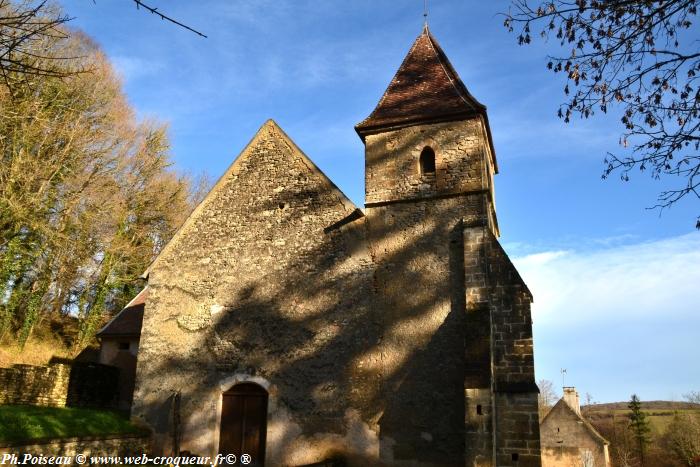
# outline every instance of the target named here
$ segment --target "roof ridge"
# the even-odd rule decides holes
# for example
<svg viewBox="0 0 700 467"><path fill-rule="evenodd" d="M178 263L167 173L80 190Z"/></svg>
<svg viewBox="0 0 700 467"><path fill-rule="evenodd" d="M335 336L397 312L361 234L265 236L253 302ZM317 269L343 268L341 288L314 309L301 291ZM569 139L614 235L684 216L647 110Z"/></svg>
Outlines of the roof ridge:
<svg viewBox="0 0 700 467"><path fill-rule="evenodd" d="M453 67L439 43L428 29L426 24L426 29L428 37L438 60L442 66L444 71L450 82L463 100L463 101L469 105L477 104L485 110L486 107L473 97L464 84L455 68ZM473 102L468 102L462 94L463 91ZM462 86L459 90L458 84Z"/></svg>
<svg viewBox="0 0 700 467"><path fill-rule="evenodd" d="M423 31L413 43L411 47L399 66L390 83L391 84L398 73L402 68L409 58L418 44L418 39L423 35L427 33L429 34L427 27L425 24ZM386 98L388 94L389 87L388 86L382 95L378 103L369 116L356 125L356 128L360 126L371 118L380 107Z"/></svg>
<svg viewBox="0 0 700 467"><path fill-rule="evenodd" d="M442 50L434 37L429 32L426 27L427 34L429 41L437 59L450 83L453 87L459 96L466 104L470 105L462 95L460 91L451 76L441 58L441 54L437 50ZM456 76L456 70L452 69L453 72ZM459 80L458 76L455 77ZM443 53L444 56L444 50Z"/></svg>

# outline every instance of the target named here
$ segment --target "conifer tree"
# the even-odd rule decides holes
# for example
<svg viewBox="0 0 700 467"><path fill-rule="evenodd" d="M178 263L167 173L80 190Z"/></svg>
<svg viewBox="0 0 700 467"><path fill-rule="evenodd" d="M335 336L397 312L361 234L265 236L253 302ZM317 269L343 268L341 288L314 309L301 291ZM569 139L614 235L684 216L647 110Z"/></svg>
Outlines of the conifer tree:
<svg viewBox="0 0 700 467"><path fill-rule="evenodd" d="M628 406L631 412L629 425L634 438L638 445L640 461L641 465L644 466L644 456L646 448L650 441L649 435L651 430L650 429L648 420L645 413L641 409L641 402L636 394L632 394L630 402Z"/></svg>

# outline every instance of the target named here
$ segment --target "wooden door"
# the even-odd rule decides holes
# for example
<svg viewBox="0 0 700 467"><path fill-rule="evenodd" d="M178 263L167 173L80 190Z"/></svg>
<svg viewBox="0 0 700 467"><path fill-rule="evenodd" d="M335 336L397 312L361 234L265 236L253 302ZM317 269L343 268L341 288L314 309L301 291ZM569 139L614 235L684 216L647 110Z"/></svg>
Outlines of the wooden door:
<svg viewBox="0 0 700 467"><path fill-rule="evenodd" d="M266 434L268 393L257 384L249 383L242 383L234 386L223 394L220 430L219 454L233 454L237 457L234 465L263 466L264 461ZM246 454L250 456L251 462L247 464L241 463L241 456Z"/></svg>

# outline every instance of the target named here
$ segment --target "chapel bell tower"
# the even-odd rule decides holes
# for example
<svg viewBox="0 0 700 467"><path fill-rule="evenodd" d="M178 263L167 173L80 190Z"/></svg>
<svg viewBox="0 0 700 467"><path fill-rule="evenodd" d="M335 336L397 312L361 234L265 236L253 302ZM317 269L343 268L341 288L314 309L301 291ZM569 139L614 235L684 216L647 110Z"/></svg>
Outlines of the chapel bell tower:
<svg viewBox="0 0 700 467"><path fill-rule="evenodd" d="M485 106L480 103L470 94L426 25L416 40L376 107L369 116L355 127L366 146L365 157L366 207L371 207L393 203L472 194L482 196L484 205L469 215L486 221L494 234L498 236L494 199L493 176L498 170Z"/></svg>
<svg viewBox="0 0 700 467"><path fill-rule="evenodd" d="M379 457L387 466L418 462L410 465L491 467L500 466L539 467L539 432L530 311L532 296L498 242L499 231L495 210L493 176L498 170L485 106L469 93L426 25L412 46L373 112L355 128L365 145L365 212L369 249L374 264L372 308L379 336L375 379L378 383L378 398L382 403L376 428L379 434Z"/></svg>

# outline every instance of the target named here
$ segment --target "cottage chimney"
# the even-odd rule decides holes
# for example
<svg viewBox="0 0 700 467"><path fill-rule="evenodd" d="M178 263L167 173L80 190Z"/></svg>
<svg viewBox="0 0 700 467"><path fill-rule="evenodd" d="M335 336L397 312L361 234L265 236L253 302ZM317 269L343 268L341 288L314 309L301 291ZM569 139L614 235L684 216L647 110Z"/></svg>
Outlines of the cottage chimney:
<svg viewBox="0 0 700 467"><path fill-rule="evenodd" d="M563 387L563 398L566 403L579 415L581 415L580 406L579 395L575 388L576 387Z"/></svg>

